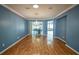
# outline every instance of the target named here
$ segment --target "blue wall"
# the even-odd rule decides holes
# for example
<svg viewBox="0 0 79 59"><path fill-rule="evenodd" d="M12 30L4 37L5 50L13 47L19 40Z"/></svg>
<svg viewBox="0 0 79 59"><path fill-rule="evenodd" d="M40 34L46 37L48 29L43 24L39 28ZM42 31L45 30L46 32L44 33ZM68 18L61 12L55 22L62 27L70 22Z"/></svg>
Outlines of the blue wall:
<svg viewBox="0 0 79 59"><path fill-rule="evenodd" d="M68 45L78 51L79 51L79 27L78 29L79 25L79 5L77 5L77 6L67 12L63 14L54 20L56 20L56 30L55 35L62 38L63 34L65 38L66 35L66 41ZM63 20L63 17L66 16L65 20ZM65 29L62 28L65 26ZM63 33L65 30L65 34ZM66 23L65 25L63 24Z"/></svg>
<svg viewBox="0 0 79 59"><path fill-rule="evenodd" d="M12 44L18 40L25 35L28 34L28 22L29 21L25 20L12 12L5 8L1 6L0 7L0 51L1 51L5 49ZM4 47L1 45L5 44L5 46Z"/></svg>
<svg viewBox="0 0 79 59"><path fill-rule="evenodd" d="M56 25L56 35L61 38L65 40L66 42L66 16L64 16L62 17L58 19L57 18Z"/></svg>

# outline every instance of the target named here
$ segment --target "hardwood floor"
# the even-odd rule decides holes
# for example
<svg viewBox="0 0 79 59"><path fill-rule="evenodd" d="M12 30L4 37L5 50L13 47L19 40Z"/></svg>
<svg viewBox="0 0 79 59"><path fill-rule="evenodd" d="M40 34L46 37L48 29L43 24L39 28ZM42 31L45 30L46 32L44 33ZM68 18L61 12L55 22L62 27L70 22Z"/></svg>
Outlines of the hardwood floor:
<svg viewBox="0 0 79 59"><path fill-rule="evenodd" d="M30 35L28 36L18 43L11 48L7 50L7 51L2 54L3 55L76 55L76 53L71 50L67 47L66 47L64 42L63 42L58 39L53 39L53 41L49 43L48 44L48 40L46 36L34 37L33 37Z"/></svg>

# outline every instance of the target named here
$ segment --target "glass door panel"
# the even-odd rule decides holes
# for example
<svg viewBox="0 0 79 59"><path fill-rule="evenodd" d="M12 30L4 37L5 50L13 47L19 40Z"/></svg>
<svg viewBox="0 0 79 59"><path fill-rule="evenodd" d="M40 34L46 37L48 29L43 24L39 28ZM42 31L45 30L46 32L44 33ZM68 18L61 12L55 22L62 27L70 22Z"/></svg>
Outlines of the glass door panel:
<svg viewBox="0 0 79 59"><path fill-rule="evenodd" d="M32 24L32 35L36 35L34 36L38 35L42 35L43 33L43 22L39 21L33 21Z"/></svg>
<svg viewBox="0 0 79 59"><path fill-rule="evenodd" d="M48 44L51 44L53 40L53 21L48 21L47 24L47 40Z"/></svg>

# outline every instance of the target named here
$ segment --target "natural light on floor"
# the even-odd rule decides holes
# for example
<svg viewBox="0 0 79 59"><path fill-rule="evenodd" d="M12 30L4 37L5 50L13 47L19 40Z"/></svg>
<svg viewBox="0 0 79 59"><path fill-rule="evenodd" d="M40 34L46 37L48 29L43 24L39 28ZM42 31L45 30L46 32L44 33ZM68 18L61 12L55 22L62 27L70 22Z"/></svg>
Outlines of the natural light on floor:
<svg viewBox="0 0 79 59"><path fill-rule="evenodd" d="M43 30L43 22L39 21L33 21L32 24L32 36L35 38L34 36L41 36L43 33L44 35ZM48 21L47 24L47 44L51 44L53 40L53 21Z"/></svg>

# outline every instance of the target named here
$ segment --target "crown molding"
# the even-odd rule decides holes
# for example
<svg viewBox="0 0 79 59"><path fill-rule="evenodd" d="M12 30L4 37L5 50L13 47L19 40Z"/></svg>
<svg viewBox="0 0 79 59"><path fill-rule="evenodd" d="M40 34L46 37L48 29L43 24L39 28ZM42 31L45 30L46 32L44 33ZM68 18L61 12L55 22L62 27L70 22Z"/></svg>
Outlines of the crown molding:
<svg viewBox="0 0 79 59"><path fill-rule="evenodd" d="M4 4L1 4L1 5L9 10L14 13L22 17L22 18L26 18L24 16L16 11L10 7Z"/></svg>
<svg viewBox="0 0 79 59"><path fill-rule="evenodd" d="M14 10L10 7L4 4L1 4L1 5L14 13L20 16L25 19L30 20L48 20L52 19L52 20L56 18L64 13L68 11L76 6L78 5L76 4L73 5L61 12L57 15L54 17L53 16L48 18L29 18L25 17L21 14Z"/></svg>
<svg viewBox="0 0 79 59"><path fill-rule="evenodd" d="M76 4L73 5L61 12L59 14L54 17L54 19L68 11L78 5Z"/></svg>
<svg viewBox="0 0 79 59"><path fill-rule="evenodd" d="M29 18L25 17L21 14L16 11L10 7L4 4L1 4L1 5L9 10L14 13L20 16L25 19L30 20L46 20L53 19L53 17L45 18Z"/></svg>

